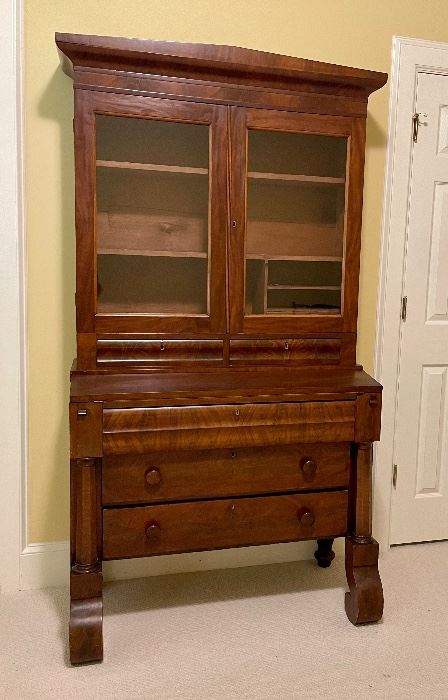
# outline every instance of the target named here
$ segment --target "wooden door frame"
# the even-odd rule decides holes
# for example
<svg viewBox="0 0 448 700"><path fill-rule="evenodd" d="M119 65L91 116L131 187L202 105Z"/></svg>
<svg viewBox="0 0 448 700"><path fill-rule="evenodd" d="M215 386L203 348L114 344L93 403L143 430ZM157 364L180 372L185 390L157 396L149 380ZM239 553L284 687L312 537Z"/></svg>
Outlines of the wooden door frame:
<svg viewBox="0 0 448 700"><path fill-rule="evenodd" d="M21 540L26 538L26 417L25 285L24 280L25 261L24 248L24 216L22 150L23 139L22 98L22 70L23 4L21 0L0 0L0 14L3 18L0 31L0 69L4 100L2 139L3 146L0 173L2 201L1 206L0 305L1 329L0 360L2 368L2 390L0 394L0 409L1 413L0 434L2 461L0 472L0 529L2 533L2 554L0 570L0 587L2 592L20 589L20 555L27 543Z"/></svg>
<svg viewBox="0 0 448 700"><path fill-rule="evenodd" d="M412 116L415 110L417 72L448 73L448 44L394 36L392 47L392 61L385 188L383 208L382 234L375 359L375 377L384 385L381 441L377 446L375 456L374 489L374 534L384 552L390 545L390 527L392 500L392 477L394 461L400 357L401 303L404 281L406 241L408 228L408 207L412 154ZM398 468L397 478L400 478L400 464Z"/></svg>

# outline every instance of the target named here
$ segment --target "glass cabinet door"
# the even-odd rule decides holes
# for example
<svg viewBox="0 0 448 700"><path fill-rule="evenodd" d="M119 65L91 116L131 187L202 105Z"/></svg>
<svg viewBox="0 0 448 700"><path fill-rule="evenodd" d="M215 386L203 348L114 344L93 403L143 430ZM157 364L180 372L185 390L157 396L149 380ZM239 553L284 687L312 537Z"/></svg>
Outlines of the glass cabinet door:
<svg viewBox="0 0 448 700"><path fill-rule="evenodd" d="M94 217L96 268L96 328L105 324L116 331L225 332L225 305L216 301L225 298L225 246L227 219L225 210L226 192L221 185L225 182L226 154L222 149L225 109L172 101L122 96L98 95L95 99L93 114L95 140Z"/></svg>
<svg viewBox="0 0 448 700"><path fill-rule="evenodd" d="M234 269L235 284L244 302L238 316L234 309L232 324L234 331L284 332L315 327L323 332L329 329L342 330L345 303L344 284L345 273L347 180L350 126L348 119L310 117L236 108L233 112L232 153L243 143L239 150L246 155L246 161L238 173L234 171L234 189L232 193L232 215L236 232L231 244L239 250L243 262ZM236 251L232 258L236 262L239 256Z"/></svg>
<svg viewBox="0 0 448 700"><path fill-rule="evenodd" d="M96 119L96 199L97 249L97 312L102 313L192 315L209 315L209 152L209 126L200 124L189 124L97 114Z"/></svg>

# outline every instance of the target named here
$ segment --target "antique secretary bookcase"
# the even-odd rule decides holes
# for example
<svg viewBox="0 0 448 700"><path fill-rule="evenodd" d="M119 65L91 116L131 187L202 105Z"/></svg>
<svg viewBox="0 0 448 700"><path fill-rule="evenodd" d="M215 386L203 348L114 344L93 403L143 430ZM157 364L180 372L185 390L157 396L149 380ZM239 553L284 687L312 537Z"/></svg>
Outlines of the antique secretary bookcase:
<svg viewBox="0 0 448 700"><path fill-rule="evenodd" d="M386 83L386 74L237 48L66 34L55 35L65 70L74 79L75 103L77 358L71 374L71 593L70 646L72 663L102 659L102 561L106 560L282 542L317 539L317 564L329 566L334 537L346 537L347 615L354 624L379 620L384 601L378 570L378 546L371 534L371 450L380 433L381 387L355 363L366 109L369 94Z"/></svg>

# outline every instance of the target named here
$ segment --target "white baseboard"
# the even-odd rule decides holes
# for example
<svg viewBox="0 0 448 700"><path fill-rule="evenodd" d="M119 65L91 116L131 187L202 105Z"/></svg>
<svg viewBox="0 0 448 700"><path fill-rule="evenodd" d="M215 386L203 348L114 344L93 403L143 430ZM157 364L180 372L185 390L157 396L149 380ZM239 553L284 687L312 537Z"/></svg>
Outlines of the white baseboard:
<svg viewBox="0 0 448 700"><path fill-rule="evenodd" d="M106 580L130 579L151 576L269 564L312 559L316 546L314 541L291 543L193 553L105 562L102 569ZM21 553L20 580L20 589L24 590L69 585L69 542L56 542L31 544ZM343 537L335 542L335 551L338 556L343 555Z"/></svg>

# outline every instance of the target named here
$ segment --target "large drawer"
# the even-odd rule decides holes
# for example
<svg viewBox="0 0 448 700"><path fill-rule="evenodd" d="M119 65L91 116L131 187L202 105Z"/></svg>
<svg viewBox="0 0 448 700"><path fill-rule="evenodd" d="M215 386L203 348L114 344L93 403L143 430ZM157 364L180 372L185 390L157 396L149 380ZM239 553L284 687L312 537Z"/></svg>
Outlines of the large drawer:
<svg viewBox="0 0 448 700"><path fill-rule="evenodd" d="M318 402L193 406L178 406L167 408L143 408L105 409L103 415L103 454L139 454L159 450L200 449L244 446L290 444L301 442L351 442L354 437L355 401L324 401Z"/></svg>
<svg viewBox="0 0 448 700"><path fill-rule="evenodd" d="M277 492L339 488L348 487L350 464L350 443L330 443L326 444L311 444L194 451L158 452L141 455L113 455L103 457L102 500L104 505L158 502Z"/></svg>
<svg viewBox="0 0 448 700"><path fill-rule="evenodd" d="M292 541L345 535L347 530L347 491L328 492L203 501L103 510L103 559L110 559L135 557Z"/></svg>

